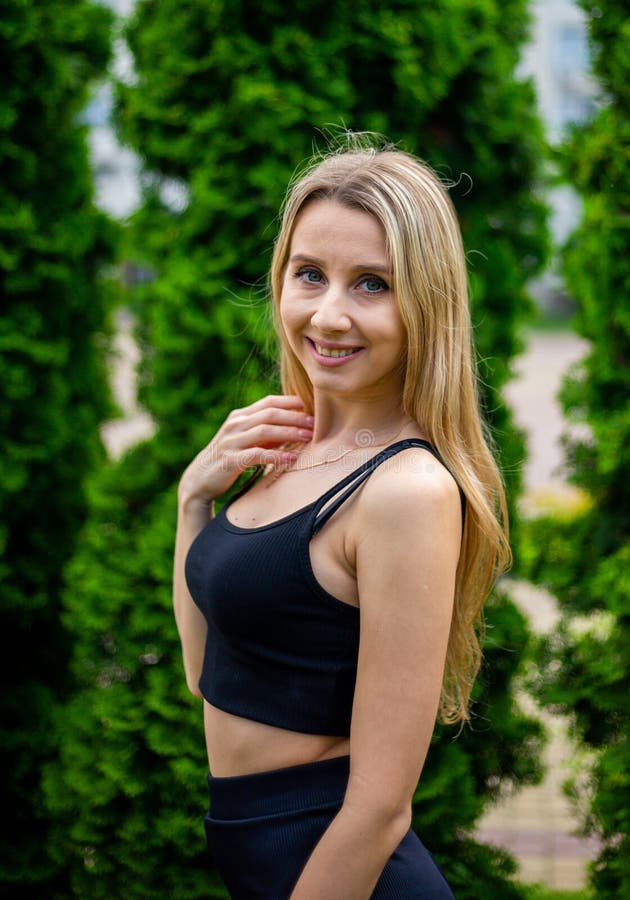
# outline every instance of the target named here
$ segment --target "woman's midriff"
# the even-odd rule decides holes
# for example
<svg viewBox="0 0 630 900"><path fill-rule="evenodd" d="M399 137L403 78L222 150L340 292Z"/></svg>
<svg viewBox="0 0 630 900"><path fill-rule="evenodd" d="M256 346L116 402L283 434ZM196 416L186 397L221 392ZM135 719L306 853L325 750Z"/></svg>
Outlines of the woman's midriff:
<svg viewBox="0 0 630 900"><path fill-rule="evenodd" d="M204 720L209 768L214 777L226 777L242 775L299 765L348 754L350 749L348 737L305 734L284 729L236 716L221 710L204 701Z"/></svg>

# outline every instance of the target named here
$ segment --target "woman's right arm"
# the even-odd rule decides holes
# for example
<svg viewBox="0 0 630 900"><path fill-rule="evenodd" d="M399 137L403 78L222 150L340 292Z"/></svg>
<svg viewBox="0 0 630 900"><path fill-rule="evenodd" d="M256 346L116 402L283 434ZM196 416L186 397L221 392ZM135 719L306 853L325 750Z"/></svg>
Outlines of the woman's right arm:
<svg viewBox="0 0 630 900"><path fill-rule="evenodd" d="M186 681L189 689L195 696L201 697L198 685L204 653L207 627L205 618L193 600L188 590L184 573L185 559L190 546L197 535L212 516L212 505L198 500L182 498L178 491L178 503L173 582L173 595L175 619L181 642Z"/></svg>
<svg viewBox="0 0 630 900"><path fill-rule="evenodd" d="M290 395L266 397L246 408L232 411L213 439L193 460L182 475L178 488L178 509L173 581L173 595L175 618L181 641L187 684L194 696L200 696L198 683L202 668L207 628L206 620L189 593L184 572L186 556L193 540L214 514L214 501L228 490L239 475L249 467L260 465L283 465L296 460L296 454L279 449L286 444L309 441L312 437L313 419L305 413L300 398Z"/></svg>

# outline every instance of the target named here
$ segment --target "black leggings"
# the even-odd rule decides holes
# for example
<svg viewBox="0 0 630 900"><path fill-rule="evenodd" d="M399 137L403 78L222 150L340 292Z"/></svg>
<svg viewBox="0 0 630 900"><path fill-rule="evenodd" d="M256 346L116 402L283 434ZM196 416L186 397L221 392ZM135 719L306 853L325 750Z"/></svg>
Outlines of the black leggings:
<svg viewBox="0 0 630 900"><path fill-rule="evenodd" d="M314 847L341 807L349 776L349 757L345 756L319 762L249 775L223 778L208 777L211 805L204 821L209 850L233 900L287 900ZM372 895L372 900L454 900L454 896L432 857L414 832L410 829L386 864Z"/></svg>

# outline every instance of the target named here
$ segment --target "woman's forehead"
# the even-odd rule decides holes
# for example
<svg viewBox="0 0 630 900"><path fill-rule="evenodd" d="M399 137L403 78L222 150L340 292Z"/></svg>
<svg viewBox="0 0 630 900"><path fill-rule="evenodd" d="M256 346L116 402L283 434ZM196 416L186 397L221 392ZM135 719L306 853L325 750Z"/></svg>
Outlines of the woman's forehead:
<svg viewBox="0 0 630 900"><path fill-rule="evenodd" d="M387 265L389 261L385 231L377 217L361 209L345 206L332 199L318 199L304 206L296 218L290 242L290 255L313 253L315 248L328 255L338 255L342 248L345 253L368 254L374 264Z"/></svg>

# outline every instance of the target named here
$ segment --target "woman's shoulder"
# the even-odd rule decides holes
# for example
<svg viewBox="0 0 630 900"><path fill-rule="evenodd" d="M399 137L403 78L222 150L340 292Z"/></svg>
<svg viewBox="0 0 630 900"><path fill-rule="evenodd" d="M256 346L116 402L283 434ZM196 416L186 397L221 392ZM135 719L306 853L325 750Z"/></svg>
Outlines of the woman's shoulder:
<svg viewBox="0 0 630 900"><path fill-rule="evenodd" d="M438 519L446 524L450 519L455 524L460 522L461 506L459 487L453 476L439 458L426 447L418 445L406 447L387 459L374 470L361 493L357 506L358 519L367 527L384 527L394 518L399 526L404 519L411 525L419 521L426 522L428 517L432 522Z"/></svg>

